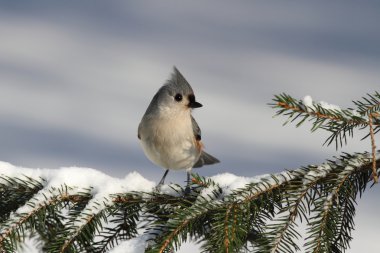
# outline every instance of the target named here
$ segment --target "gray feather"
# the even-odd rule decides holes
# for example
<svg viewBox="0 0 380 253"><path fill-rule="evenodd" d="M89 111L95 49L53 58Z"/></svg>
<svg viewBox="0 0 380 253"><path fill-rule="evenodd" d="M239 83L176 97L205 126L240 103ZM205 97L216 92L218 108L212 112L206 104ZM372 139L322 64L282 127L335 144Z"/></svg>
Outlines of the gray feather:
<svg viewBox="0 0 380 253"><path fill-rule="evenodd" d="M194 93L192 88L188 82L175 66L173 68L173 72L171 76L171 80L170 78L165 85L169 85L170 86L178 92L179 92L185 95L193 94Z"/></svg>
<svg viewBox="0 0 380 253"><path fill-rule="evenodd" d="M199 140L197 141L201 140L201 130L199 126L195 120L191 114L191 116L192 124L194 136L195 136L196 140Z"/></svg>
<svg viewBox="0 0 380 253"><path fill-rule="evenodd" d="M196 168L201 167L204 165L208 165L217 163L221 162L218 159L209 154L204 151L202 151L199 160L194 164L193 168ZM195 137L197 141L200 141L201 139L201 130L195 119L194 119L192 115L191 116L192 124L193 128L193 132Z"/></svg>
<svg viewBox="0 0 380 253"><path fill-rule="evenodd" d="M154 114L156 114L159 107L160 103L162 103L166 104L166 100L168 96L173 96L176 94L182 94L183 96L187 96L191 94L194 94L192 87L190 85L184 77L174 65L173 70L173 71L169 80L167 80L165 84L162 86L160 88L154 96L149 105L145 113L145 115Z"/></svg>
<svg viewBox="0 0 380 253"><path fill-rule="evenodd" d="M198 161L194 164L193 168L198 168L203 166L204 165L209 165L221 162L216 158L209 154L203 151L202 151L201 155Z"/></svg>

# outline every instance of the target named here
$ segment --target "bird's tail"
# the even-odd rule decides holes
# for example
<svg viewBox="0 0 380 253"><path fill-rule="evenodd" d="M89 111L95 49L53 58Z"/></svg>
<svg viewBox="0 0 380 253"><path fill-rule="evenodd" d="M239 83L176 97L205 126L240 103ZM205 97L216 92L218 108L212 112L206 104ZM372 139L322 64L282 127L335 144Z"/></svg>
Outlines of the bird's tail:
<svg viewBox="0 0 380 253"><path fill-rule="evenodd" d="M202 152L198 161L194 164L193 168L203 167L201 166L205 165L209 165L221 162L218 159L207 153L203 151Z"/></svg>

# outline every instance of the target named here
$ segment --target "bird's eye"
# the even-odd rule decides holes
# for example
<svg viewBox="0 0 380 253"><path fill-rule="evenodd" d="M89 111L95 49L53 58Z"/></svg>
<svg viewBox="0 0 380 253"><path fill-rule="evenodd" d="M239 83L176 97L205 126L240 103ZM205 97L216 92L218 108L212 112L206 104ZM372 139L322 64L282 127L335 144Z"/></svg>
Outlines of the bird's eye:
<svg viewBox="0 0 380 253"><path fill-rule="evenodd" d="M183 97L181 94L176 94L175 97L174 97L177 102L178 102L182 101Z"/></svg>

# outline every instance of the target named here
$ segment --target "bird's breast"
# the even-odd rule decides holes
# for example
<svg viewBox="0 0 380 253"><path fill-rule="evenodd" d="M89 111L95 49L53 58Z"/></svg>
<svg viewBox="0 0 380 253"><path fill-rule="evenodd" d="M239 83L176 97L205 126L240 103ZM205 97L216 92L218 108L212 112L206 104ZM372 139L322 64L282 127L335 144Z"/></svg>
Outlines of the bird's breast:
<svg viewBox="0 0 380 253"><path fill-rule="evenodd" d="M177 170L178 169L187 169L192 167L199 158L200 154L200 149L196 142L192 127L190 115L184 115L183 117L163 118L148 119L140 124L140 129L141 141L144 151L149 159L154 163L164 168Z"/></svg>

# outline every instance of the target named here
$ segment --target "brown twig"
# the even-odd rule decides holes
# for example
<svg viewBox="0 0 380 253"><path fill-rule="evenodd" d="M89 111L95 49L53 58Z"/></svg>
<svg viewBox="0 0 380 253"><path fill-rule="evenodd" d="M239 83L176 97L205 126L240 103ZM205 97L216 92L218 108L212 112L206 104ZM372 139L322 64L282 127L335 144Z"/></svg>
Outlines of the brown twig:
<svg viewBox="0 0 380 253"><path fill-rule="evenodd" d="M209 185L207 183L200 180L197 180L199 179L193 177L192 180L191 178L193 184L196 184L202 187L208 187Z"/></svg>
<svg viewBox="0 0 380 253"><path fill-rule="evenodd" d="M228 253L229 251L230 240L229 239L229 229L228 220L230 213L232 207L233 209L233 205L231 205L227 208L226 212L224 226L224 232L225 236L224 240L224 244L226 251L224 252Z"/></svg>
<svg viewBox="0 0 380 253"><path fill-rule="evenodd" d="M376 166L376 148L374 135L373 126L373 116L370 112L369 117L369 125L371 141L372 151L372 172L375 184L376 183L378 183L378 178Z"/></svg>
<svg viewBox="0 0 380 253"><path fill-rule="evenodd" d="M178 227L173 231L165 241L161 248L160 247L159 253L163 253L167 248L176 235L192 220L188 219L187 219Z"/></svg>
<svg viewBox="0 0 380 253"><path fill-rule="evenodd" d="M0 253L2 253L3 241L8 237L9 237L12 232L17 229L17 227L21 226L34 215L41 210L47 207L48 206L57 204L59 202L66 201L70 201L75 203L80 202L80 198L85 199L79 195L70 195L66 192L64 192L60 194L52 197L51 199L40 204L36 207L34 208L28 213L24 215L19 217L19 220L18 220L12 224L1 234L0 235Z"/></svg>
<svg viewBox="0 0 380 253"><path fill-rule="evenodd" d="M324 114L317 111L307 111L296 106L289 105L288 103L283 102L279 102L278 101L277 106L283 108L287 110L291 110L296 112L310 114L308 115L313 116L317 118L325 119L333 121L342 121L342 119L343 118L328 114ZM355 119L351 119L347 121L349 125L350 124L354 124L358 125L362 124L366 125L368 121ZM377 126L379 124L373 124Z"/></svg>
<svg viewBox="0 0 380 253"><path fill-rule="evenodd" d="M318 112L308 112L299 108L299 107L289 105L289 104L282 102L278 102L277 104L278 106L288 110L290 110L298 112L302 112L307 113L313 116L315 116L319 118L329 119L335 121L340 121L340 118L330 115L322 114Z"/></svg>

